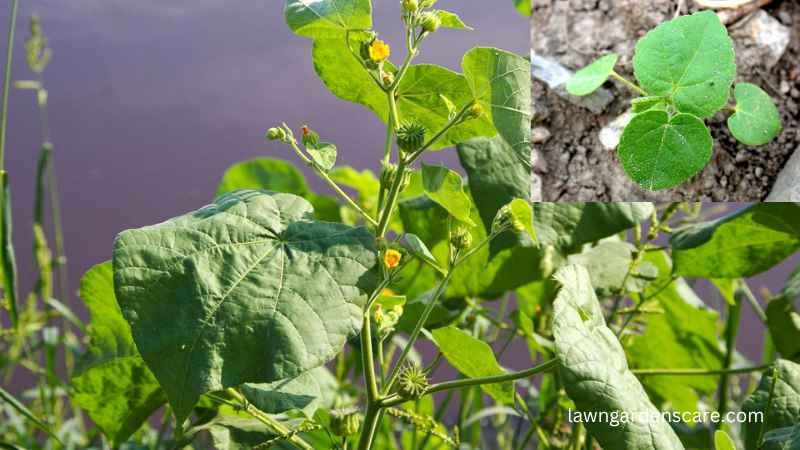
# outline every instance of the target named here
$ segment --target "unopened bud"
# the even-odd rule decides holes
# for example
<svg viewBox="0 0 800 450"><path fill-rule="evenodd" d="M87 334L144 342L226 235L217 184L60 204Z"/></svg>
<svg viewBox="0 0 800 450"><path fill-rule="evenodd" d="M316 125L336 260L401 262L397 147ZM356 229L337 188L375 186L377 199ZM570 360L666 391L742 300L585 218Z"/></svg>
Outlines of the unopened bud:
<svg viewBox="0 0 800 450"><path fill-rule="evenodd" d="M390 86L394 83L395 79L394 75L390 72L386 72L382 74L382 80L385 87L389 87Z"/></svg>
<svg viewBox="0 0 800 450"><path fill-rule="evenodd" d="M278 140L283 141L286 139L286 132L282 128L276 127L272 127L267 130L266 137L269 140L274 141Z"/></svg>
<svg viewBox="0 0 800 450"><path fill-rule="evenodd" d="M358 433L361 423L361 416L356 408L347 408L345 409L336 409L331 411L330 416L330 428L332 433L337 436L344 437L353 435Z"/></svg>
<svg viewBox="0 0 800 450"><path fill-rule="evenodd" d="M315 147L319 142L319 135L314 131L307 125L304 125L301 127L302 139L303 144L307 147Z"/></svg>
<svg viewBox="0 0 800 450"><path fill-rule="evenodd" d="M465 117L467 119L475 119L480 117L484 115L485 111L483 107L479 102L475 102L469 108Z"/></svg>
<svg viewBox="0 0 800 450"><path fill-rule="evenodd" d="M459 226L451 232L450 241L451 245L456 249L461 250L468 249L472 244L472 236L468 229L464 226Z"/></svg>
<svg viewBox="0 0 800 450"><path fill-rule="evenodd" d="M412 13L416 12L419 8L419 4L418 0L403 0L402 5L405 11Z"/></svg>
<svg viewBox="0 0 800 450"><path fill-rule="evenodd" d="M435 32L441 25L441 21L439 17L435 13L427 12L422 15L420 22L423 31L430 33Z"/></svg>

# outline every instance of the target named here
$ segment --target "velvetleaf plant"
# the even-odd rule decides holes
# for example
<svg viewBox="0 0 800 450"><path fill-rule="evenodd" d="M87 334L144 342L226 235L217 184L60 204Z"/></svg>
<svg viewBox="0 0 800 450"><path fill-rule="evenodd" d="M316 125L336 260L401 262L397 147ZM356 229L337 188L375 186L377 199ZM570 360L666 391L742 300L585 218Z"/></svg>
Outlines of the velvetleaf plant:
<svg viewBox="0 0 800 450"><path fill-rule="evenodd" d="M619 55L609 53L581 69L567 82L566 89L571 95L582 96L591 94L610 78L618 80L638 96L631 101L633 117L623 131L617 150L623 169L639 185L649 190L660 190L676 186L690 179L705 167L712 155L713 139L704 121L722 111L730 114L727 120L728 129L739 142L751 146L766 144L777 136L781 128L780 116L772 99L759 87L750 83L734 83L736 68L733 44L724 25L713 11L703 11L678 17L658 25L637 42L633 62L634 74L638 85L614 71Z"/></svg>

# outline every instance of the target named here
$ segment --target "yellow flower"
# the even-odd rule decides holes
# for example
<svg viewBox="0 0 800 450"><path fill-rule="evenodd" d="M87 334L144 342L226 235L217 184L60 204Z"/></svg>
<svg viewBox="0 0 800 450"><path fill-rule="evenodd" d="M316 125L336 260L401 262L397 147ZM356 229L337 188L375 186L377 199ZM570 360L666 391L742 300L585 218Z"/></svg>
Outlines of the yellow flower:
<svg viewBox="0 0 800 450"><path fill-rule="evenodd" d="M392 289L388 288L383 288L381 292L381 295L384 296L394 296L397 294Z"/></svg>
<svg viewBox="0 0 800 450"><path fill-rule="evenodd" d="M399 251L392 249L388 249L384 254L383 261L386 268L392 269L398 266L403 255Z"/></svg>
<svg viewBox="0 0 800 450"><path fill-rule="evenodd" d="M370 59L374 62L378 63L383 61L387 59L390 55L390 46L385 42L379 39L375 39L372 43L369 48L369 53Z"/></svg>

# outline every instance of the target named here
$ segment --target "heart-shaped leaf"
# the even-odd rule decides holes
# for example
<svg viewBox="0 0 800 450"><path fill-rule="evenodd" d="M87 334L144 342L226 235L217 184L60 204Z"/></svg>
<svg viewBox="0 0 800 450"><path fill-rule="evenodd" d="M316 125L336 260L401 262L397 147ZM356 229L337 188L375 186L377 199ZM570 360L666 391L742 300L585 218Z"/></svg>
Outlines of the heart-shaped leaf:
<svg viewBox="0 0 800 450"><path fill-rule="evenodd" d="M371 271L376 261L375 241L366 229L315 221L311 204L296 195L251 191L237 191L218 198L211 205L156 225L123 232L116 238L113 261L115 289L123 314L131 326L138 349L166 392L178 420L183 421L201 394L247 383L265 383L291 378L326 363L340 352L347 338L357 332L361 323L364 287L373 283Z"/></svg>
<svg viewBox="0 0 800 450"><path fill-rule="evenodd" d="M624 169L633 180L646 189L655 190L673 187L687 180L699 172L709 162L712 152L713 142L709 131L700 119L690 114L678 114L670 118L665 111L652 110L635 116L623 131L618 150L618 154Z"/></svg>
<svg viewBox="0 0 800 450"><path fill-rule="evenodd" d="M748 83L740 83L735 86L734 95L736 102L735 113L728 118L727 124L734 137L741 142L748 145L762 145L774 139L781 130L781 121L779 112L771 97L756 85Z"/></svg>
<svg viewBox="0 0 800 450"><path fill-rule="evenodd" d="M500 136L519 154L530 154L531 91L530 62L521 56L494 48L477 47L472 49L465 54L462 63L464 74L474 97L484 109Z"/></svg>
<svg viewBox="0 0 800 450"><path fill-rule="evenodd" d="M470 211L472 202L468 195L465 193L462 180L459 174L452 170L443 166L422 164L422 177L423 187L426 195L446 210L456 219L467 224L474 225L470 217Z"/></svg>
<svg viewBox="0 0 800 450"><path fill-rule="evenodd" d="M555 346L565 389L579 411L606 412L610 415L625 414L631 419L614 426L606 421L587 421L585 424L592 436L606 449L678 450L684 448L676 434L648 398L644 389L633 373L629 370L623 348L612 331L606 326L602 309L590 281L589 273L581 266L569 265L562 268L555 274L555 278L562 286L554 302L553 332L555 339Z"/></svg>
<svg viewBox="0 0 800 450"><path fill-rule="evenodd" d="M335 165L337 157L337 149L335 145L325 142L320 142L319 144L307 147L307 151L317 165L324 171L330 171Z"/></svg>
<svg viewBox="0 0 800 450"><path fill-rule="evenodd" d="M604 56L596 60L587 66L577 71L568 81L566 85L567 92L576 96L582 96L590 94L602 86L611 75L620 56L612 53Z"/></svg>
<svg viewBox="0 0 800 450"><path fill-rule="evenodd" d="M286 0L284 6L284 15L287 23L292 31L299 35L315 39L318 38L335 36L341 38L347 30L366 30L372 28L372 14L371 0Z"/></svg>
<svg viewBox="0 0 800 450"><path fill-rule="evenodd" d="M80 284L80 296L84 301L91 316L91 324L88 329L89 345L71 381L73 392L72 398L76 405L83 409L112 443L121 444L140 428L150 415L166 402L166 396L135 346L130 326L124 319L114 293L112 266L109 261L92 267L82 278Z"/></svg>
<svg viewBox="0 0 800 450"><path fill-rule="evenodd" d="M736 66L733 45L725 27L713 11L703 11L687 16L682 16L663 23L650 31L637 42L633 62L635 75L644 90L653 95L669 97L679 112L689 113L702 118L709 117L726 105L734 78Z"/></svg>

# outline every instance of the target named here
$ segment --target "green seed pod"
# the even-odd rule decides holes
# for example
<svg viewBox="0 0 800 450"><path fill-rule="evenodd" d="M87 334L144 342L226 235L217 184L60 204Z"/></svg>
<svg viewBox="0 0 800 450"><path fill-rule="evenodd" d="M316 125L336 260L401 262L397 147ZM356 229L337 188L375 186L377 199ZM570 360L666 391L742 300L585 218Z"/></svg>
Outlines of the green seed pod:
<svg viewBox="0 0 800 450"><path fill-rule="evenodd" d="M267 130L266 137L269 140L274 141L278 140L283 141L286 139L286 135L285 131L281 128L277 127L272 127Z"/></svg>
<svg viewBox="0 0 800 450"><path fill-rule="evenodd" d="M472 244L472 236L468 229L464 226L459 226L451 232L450 238L450 242L452 246L456 249L460 250L464 250L470 248Z"/></svg>
<svg viewBox="0 0 800 450"><path fill-rule="evenodd" d="M419 8L419 4L418 0L403 0L402 5L405 11L411 13L415 13Z"/></svg>
<svg viewBox="0 0 800 450"><path fill-rule="evenodd" d="M415 399L420 397L424 393L428 386L428 380L426 375L418 365L408 365L402 369L398 377L398 391L401 396L405 398Z"/></svg>
<svg viewBox="0 0 800 450"><path fill-rule="evenodd" d="M425 140L426 128L422 125L416 122L406 122L401 126L397 132L397 144L400 149L406 152L413 152L420 149L424 144Z"/></svg>
<svg viewBox="0 0 800 450"><path fill-rule="evenodd" d="M332 434L343 437L350 436L358 433L361 423L361 417L356 408L348 408L344 409L337 409L330 412L330 427Z"/></svg>
<svg viewBox="0 0 800 450"><path fill-rule="evenodd" d="M420 21L421 26L424 31L430 33L437 31L441 25L441 21L439 17L435 13L431 12L426 12L421 16Z"/></svg>

